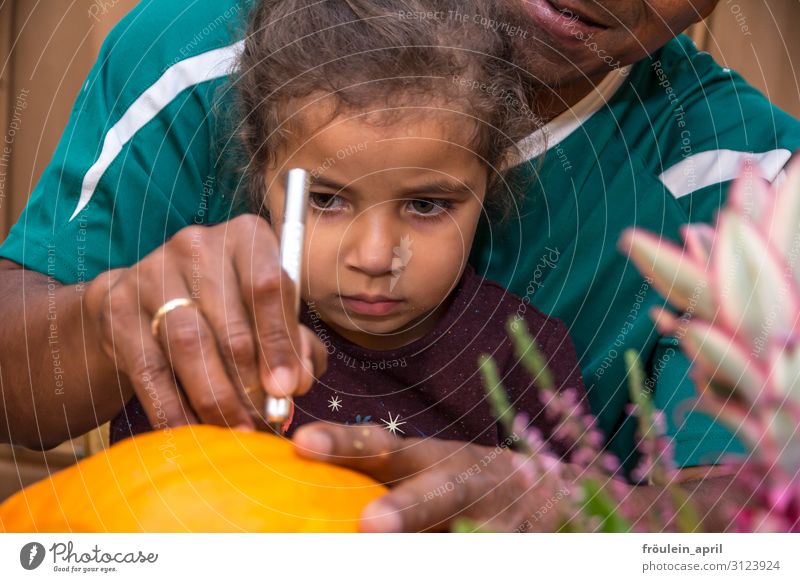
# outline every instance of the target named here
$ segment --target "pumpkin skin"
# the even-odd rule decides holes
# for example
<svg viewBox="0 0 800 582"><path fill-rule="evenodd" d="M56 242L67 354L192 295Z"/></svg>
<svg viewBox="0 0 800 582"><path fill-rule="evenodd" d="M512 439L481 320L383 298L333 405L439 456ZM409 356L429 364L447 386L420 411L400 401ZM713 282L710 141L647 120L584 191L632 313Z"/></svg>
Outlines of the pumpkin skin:
<svg viewBox="0 0 800 582"><path fill-rule="evenodd" d="M289 441L270 435L199 425L148 433L128 439L24 489L0 505L0 529L9 532L355 532L363 508L386 491L385 487L354 471L300 458Z"/></svg>

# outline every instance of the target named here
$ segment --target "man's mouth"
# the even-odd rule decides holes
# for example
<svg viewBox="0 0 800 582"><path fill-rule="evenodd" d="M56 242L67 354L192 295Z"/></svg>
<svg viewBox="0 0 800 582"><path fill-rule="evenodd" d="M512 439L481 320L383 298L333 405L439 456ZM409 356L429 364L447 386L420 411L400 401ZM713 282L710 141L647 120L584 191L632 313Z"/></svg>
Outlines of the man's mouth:
<svg viewBox="0 0 800 582"><path fill-rule="evenodd" d="M577 20L588 26L599 28L607 28L610 26L604 20L608 21L607 15L603 16L587 11L586 6L576 6L574 2L566 2L559 0L545 0L551 5L553 9L561 13L566 20Z"/></svg>
<svg viewBox="0 0 800 582"><path fill-rule="evenodd" d="M606 17L589 11L584 6L578 6L572 2L566 2L559 0L525 0L524 4L531 19L545 32L549 33L553 37L569 40L579 41L609 28Z"/></svg>

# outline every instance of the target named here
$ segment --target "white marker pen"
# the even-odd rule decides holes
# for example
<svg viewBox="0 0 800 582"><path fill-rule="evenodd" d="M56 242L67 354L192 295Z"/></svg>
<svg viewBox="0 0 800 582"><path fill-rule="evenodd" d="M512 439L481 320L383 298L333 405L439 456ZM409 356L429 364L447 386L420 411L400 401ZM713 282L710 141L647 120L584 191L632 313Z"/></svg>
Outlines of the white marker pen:
<svg viewBox="0 0 800 582"><path fill-rule="evenodd" d="M281 266L295 284L295 313L299 315L301 287L302 263L305 237L304 232L310 182L309 173L303 169L293 169L288 172L285 203L280 245ZM283 434L283 426L290 417L293 405L290 398L276 398L268 395L266 402L265 409L266 420L271 429L277 434Z"/></svg>

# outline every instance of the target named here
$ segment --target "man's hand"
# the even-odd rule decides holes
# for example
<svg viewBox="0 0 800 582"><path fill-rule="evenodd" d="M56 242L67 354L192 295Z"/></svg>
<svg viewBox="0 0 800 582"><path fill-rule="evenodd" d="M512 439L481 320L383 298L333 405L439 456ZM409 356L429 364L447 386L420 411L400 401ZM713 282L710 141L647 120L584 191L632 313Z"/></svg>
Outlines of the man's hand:
<svg viewBox="0 0 800 582"><path fill-rule="evenodd" d="M563 463L552 457L539 455L535 464L524 456L502 447L491 448L460 442L435 439L397 439L379 426L346 426L317 422L299 428L293 438L298 453L302 456L354 469L390 486L391 491L365 508L362 515L361 530L369 532L434 531L450 530L458 518L466 518L476 525L487 530L503 532L556 531L580 509L581 503L560 502L569 496L579 495L576 480L588 473L579 467ZM743 507L753 494L740 486L733 486L734 480L729 468L705 468L680 472L677 479L701 512L701 531L725 531L731 528L730 515L722 510L723 499ZM616 492L626 505L625 515L637 523L645 523L657 508L659 499L668 494L664 488L655 486L633 486L622 481L615 481ZM594 475L602 480L612 478L606 475ZM670 524L663 523L664 532L670 529Z"/></svg>
<svg viewBox="0 0 800 582"><path fill-rule="evenodd" d="M502 447L494 448L438 439L396 438L380 427L372 425L344 426L318 422L300 427L293 438L298 453L305 457L324 461L354 469L388 485L391 491L365 508L362 516L361 529L368 532L449 531L456 520L466 518L480 526L493 531L554 531L559 525L556 511L541 510L558 491L549 475L536 475L522 456ZM561 496L570 494L561 490Z"/></svg>
<svg viewBox="0 0 800 582"><path fill-rule="evenodd" d="M278 242L267 221L254 215L245 215L213 227L190 226L178 232L172 239L130 268L111 271L94 280L87 291L87 304L98 326L98 335L104 352L128 378L154 427L176 426L196 421L245 429L253 429L263 413L264 391L278 397L305 393L311 386L315 375L325 370L325 350L312 331L298 324L294 306L294 285L279 264ZM169 311L160 321L158 337L153 337L150 327L153 316L164 303L177 298L192 298L197 307L185 306Z"/></svg>

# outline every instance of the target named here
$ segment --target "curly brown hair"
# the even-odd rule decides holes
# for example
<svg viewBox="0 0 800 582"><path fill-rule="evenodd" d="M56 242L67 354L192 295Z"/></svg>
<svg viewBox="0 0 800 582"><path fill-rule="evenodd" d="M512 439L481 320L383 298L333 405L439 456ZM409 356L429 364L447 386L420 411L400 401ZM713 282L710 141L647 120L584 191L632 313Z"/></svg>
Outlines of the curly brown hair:
<svg viewBox="0 0 800 582"><path fill-rule="evenodd" d="M239 101L239 134L245 157L244 177L253 210L261 210L265 193L265 172L285 145L292 118L292 105L313 94L334 95L337 108L332 117L343 110L360 111L379 106L381 122L389 123L410 112L401 106L445 103L448 108L459 110L476 122L471 146L490 168L486 203L507 211L510 201L505 188L498 188L501 170L511 164L516 156L515 144L534 130L539 122L528 101L533 92L517 69L507 62L510 40L495 26L490 26L494 0L461 0L455 3L438 0L261 0L253 7L234 82Z"/></svg>

